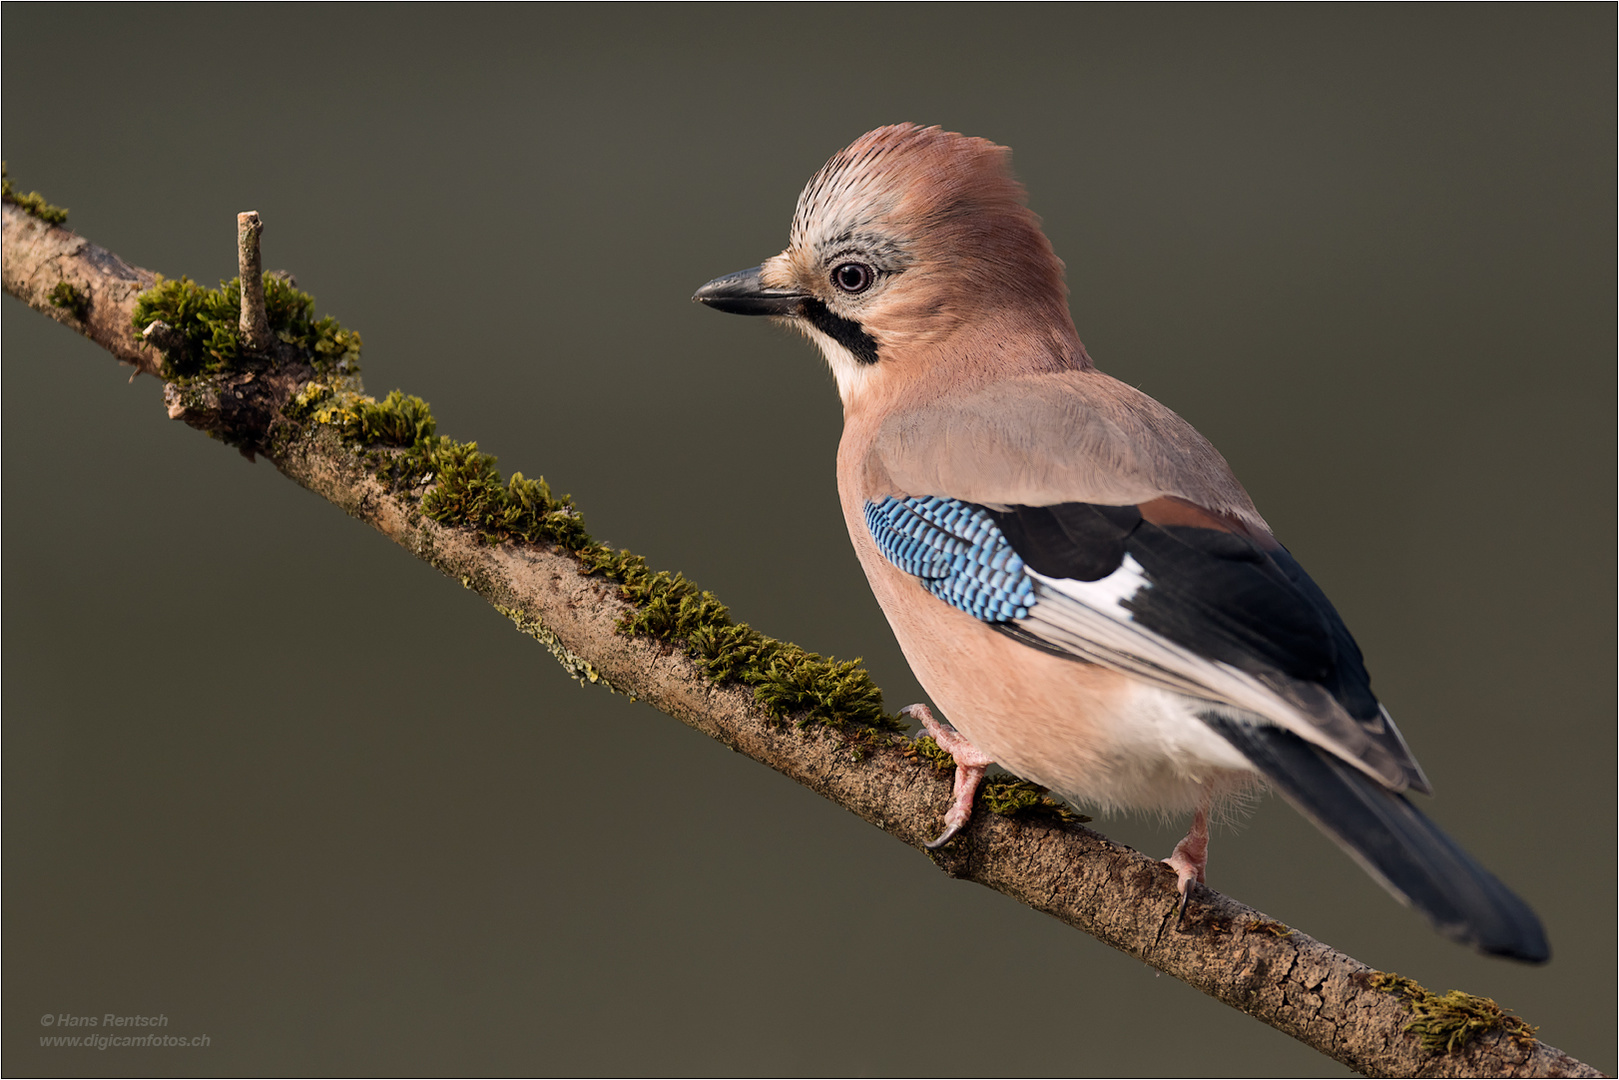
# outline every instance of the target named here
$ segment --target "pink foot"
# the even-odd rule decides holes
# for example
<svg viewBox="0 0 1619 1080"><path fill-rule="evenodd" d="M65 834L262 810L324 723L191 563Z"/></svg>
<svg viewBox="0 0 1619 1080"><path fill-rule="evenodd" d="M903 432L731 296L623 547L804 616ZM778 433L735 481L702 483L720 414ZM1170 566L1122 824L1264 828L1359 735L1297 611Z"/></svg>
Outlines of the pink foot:
<svg viewBox="0 0 1619 1080"><path fill-rule="evenodd" d="M1180 898L1177 924L1184 918L1190 888L1193 882L1204 884L1209 836L1207 818L1207 806L1199 808L1194 814L1189 832L1175 847L1170 857L1162 861L1177 872L1177 888Z"/></svg>
<svg viewBox="0 0 1619 1080"><path fill-rule="evenodd" d="M947 842L969 821L976 792L985 775L985 769L994 762L957 731L939 724L926 705L916 704L901 709L900 713L919 721L938 745L951 755L956 764L952 803L945 815L946 829L940 836L925 846L931 849L939 848Z"/></svg>

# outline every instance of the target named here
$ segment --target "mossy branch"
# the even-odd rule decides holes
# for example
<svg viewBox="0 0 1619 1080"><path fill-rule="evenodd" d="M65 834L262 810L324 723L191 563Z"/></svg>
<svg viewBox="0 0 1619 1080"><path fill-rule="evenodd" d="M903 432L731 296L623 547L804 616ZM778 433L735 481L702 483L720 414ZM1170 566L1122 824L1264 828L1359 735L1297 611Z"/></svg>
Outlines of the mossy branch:
<svg viewBox="0 0 1619 1080"><path fill-rule="evenodd" d="M120 360L164 378L167 413L250 454L263 454L286 475L479 593L521 630L545 644L576 678L634 696L810 787L922 851L950 798L949 762L929 738L910 740L859 663L823 657L734 621L721 601L679 575L655 570L641 557L594 542L571 498L517 472L503 479L492 456L441 435L425 401L396 391L379 401L365 394L358 377L360 337L329 318L315 319L313 300L284 275L263 275L267 341L243 334L240 280L212 289L136 268L52 223L8 189L3 213L4 291L101 344ZM979 813L956 841L929 856L950 875L975 880L1046 912L1369 1075L1597 1076L1598 1072L1537 1040L1528 1026L1487 999L1452 991L1444 996L1377 970L1215 892L1197 890L1183 931L1176 931L1174 875L1158 862L1107 840L1034 785L1008 780L987 784Z"/></svg>
<svg viewBox="0 0 1619 1080"><path fill-rule="evenodd" d="M0 161L0 201L15 205L26 212L49 224L65 224L69 213L67 209L52 205L37 191L24 194L14 190L6 163Z"/></svg>

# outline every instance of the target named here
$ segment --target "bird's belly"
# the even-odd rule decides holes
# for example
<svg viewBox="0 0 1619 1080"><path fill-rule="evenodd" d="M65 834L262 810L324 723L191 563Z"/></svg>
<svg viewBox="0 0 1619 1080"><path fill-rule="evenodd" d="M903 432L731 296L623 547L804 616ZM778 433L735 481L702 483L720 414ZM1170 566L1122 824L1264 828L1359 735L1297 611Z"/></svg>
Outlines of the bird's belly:
<svg viewBox="0 0 1619 1080"><path fill-rule="evenodd" d="M876 568L872 583L913 671L948 721L986 754L1012 773L1043 785L1072 800L1101 807L1183 811L1252 783L1255 771L1239 751L1195 715L1204 703L1100 666L1056 656L1025 645L937 599L885 563Z"/></svg>

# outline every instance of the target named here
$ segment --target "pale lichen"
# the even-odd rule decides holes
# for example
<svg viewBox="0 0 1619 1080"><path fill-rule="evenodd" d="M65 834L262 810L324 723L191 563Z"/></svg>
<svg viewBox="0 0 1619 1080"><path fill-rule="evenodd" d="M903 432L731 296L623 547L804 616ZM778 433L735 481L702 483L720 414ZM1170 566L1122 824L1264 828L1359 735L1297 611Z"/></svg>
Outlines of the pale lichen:
<svg viewBox="0 0 1619 1080"><path fill-rule="evenodd" d="M637 700L634 694L613 684L588 660L570 651L554 633L539 620L519 609L493 604L497 611L512 621L519 630L543 644L559 662L567 673L582 686L591 685L601 686L612 692L625 695L632 701Z"/></svg>

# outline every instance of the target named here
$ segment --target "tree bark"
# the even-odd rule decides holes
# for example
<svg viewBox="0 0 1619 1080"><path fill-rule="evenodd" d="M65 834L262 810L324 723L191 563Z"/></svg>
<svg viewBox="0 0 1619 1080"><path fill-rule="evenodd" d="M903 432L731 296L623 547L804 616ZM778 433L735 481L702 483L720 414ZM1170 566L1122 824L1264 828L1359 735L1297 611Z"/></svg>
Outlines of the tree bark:
<svg viewBox="0 0 1619 1080"><path fill-rule="evenodd" d="M634 610L611 582L586 570L572 553L546 544L487 542L473 530L442 525L421 515L419 495L391 493L329 426L287 418L281 409L314 373L308 364L284 355L264 371L166 387L169 415L270 459L278 470L476 592L548 647L576 674L632 695L816 791L930 856L946 873L1001 890L1371 1076L1600 1076L1596 1070L1535 1039L1512 1018L1451 1049L1409 1027L1436 998L1209 889L1196 888L1183 927L1176 924L1175 874L1165 866L1077 824L978 812L956 840L937 853L924 850L950 800L950 773L938 771L900 734L855 740L823 726L783 723L760 705L745 686L710 682L692 659L663 641L621 633L619 625ZM137 296L158 277L8 203L3 208L4 291L96 342L138 372L159 374L162 355L130 326ZM50 298L63 281L88 298L70 311ZM243 228L253 259L257 266L257 228ZM260 292L256 311L244 314L257 331L264 305Z"/></svg>
<svg viewBox="0 0 1619 1080"><path fill-rule="evenodd" d="M241 288L241 311L239 324L245 344L251 349L260 350L268 349L272 343L266 311L260 253L261 217L255 210L238 214L238 253Z"/></svg>

